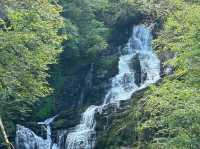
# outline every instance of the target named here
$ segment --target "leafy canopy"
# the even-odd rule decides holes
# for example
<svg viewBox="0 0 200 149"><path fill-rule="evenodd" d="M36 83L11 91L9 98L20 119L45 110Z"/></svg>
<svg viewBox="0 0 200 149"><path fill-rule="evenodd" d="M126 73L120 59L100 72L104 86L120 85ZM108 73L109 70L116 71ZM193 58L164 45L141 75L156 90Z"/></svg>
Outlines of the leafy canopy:
<svg viewBox="0 0 200 149"><path fill-rule="evenodd" d="M63 20L60 16L61 7L58 6L51 3L47 0L39 0L35 1L29 0L5 0L5 10L9 20L9 23L7 23L1 19L1 24L9 24L5 27L0 29L0 104L0 114L6 124L12 124L7 122L24 120L30 114L32 106L39 97L43 97L50 93L51 90L47 82L48 72L47 74L48 64L56 63L56 58L57 54L61 52L61 46L60 46L63 37L57 34L59 30L63 25Z"/></svg>

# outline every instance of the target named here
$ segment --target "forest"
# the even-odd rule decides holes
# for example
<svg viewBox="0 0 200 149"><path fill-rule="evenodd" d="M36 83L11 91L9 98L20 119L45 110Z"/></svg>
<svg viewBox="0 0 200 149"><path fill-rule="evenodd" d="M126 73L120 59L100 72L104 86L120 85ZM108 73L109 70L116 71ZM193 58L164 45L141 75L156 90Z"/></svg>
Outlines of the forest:
<svg viewBox="0 0 200 149"><path fill-rule="evenodd" d="M194 0L0 0L0 149L200 149L200 0Z"/></svg>

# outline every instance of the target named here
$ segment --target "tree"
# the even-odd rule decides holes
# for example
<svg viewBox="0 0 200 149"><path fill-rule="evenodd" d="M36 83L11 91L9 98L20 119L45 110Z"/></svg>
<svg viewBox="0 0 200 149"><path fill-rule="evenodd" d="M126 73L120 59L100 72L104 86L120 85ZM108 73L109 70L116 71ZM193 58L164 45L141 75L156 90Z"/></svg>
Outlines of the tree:
<svg viewBox="0 0 200 149"><path fill-rule="evenodd" d="M13 148L14 149L14 146L12 145L8 139L8 137L5 130L1 117L0 118L0 127L1 133L4 139L4 141L8 149L9 149Z"/></svg>
<svg viewBox="0 0 200 149"><path fill-rule="evenodd" d="M60 16L61 7L57 5L52 4L47 0L39 0L35 1L27 0L6 0L4 1L6 8L6 13L9 20L10 24L6 26L6 21L1 19L0 23L5 24L6 28L0 30L0 115L4 121L5 126L10 128L8 134L14 129L14 124L21 121L30 116L32 108L35 102L41 97L48 95L51 91L47 81L48 74L47 73L49 64L55 63L57 55L61 52L61 44L63 37L57 33L63 25L63 20Z"/></svg>

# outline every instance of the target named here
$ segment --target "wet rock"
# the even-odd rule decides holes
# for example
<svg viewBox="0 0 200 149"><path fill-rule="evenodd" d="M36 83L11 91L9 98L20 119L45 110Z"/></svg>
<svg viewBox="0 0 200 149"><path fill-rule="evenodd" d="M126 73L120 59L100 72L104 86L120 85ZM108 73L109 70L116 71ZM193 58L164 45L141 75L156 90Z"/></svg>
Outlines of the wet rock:
<svg viewBox="0 0 200 149"><path fill-rule="evenodd" d="M38 125L38 123L36 122L26 122L28 123L24 123L23 126L25 126L25 127L30 129L31 130L37 135L43 138L44 139L46 139L47 134L46 127L43 125Z"/></svg>
<svg viewBox="0 0 200 149"><path fill-rule="evenodd" d="M140 85L142 80L141 75L142 77L141 67L139 58L139 54L136 54L132 59L132 63L130 64L130 68L131 66L135 73L135 83L139 86Z"/></svg>
<svg viewBox="0 0 200 149"><path fill-rule="evenodd" d="M60 129L62 130L53 131L52 138L53 138L53 142L57 144L59 147L59 149L65 149L66 140L68 132L69 131L65 130Z"/></svg>
<svg viewBox="0 0 200 149"><path fill-rule="evenodd" d="M162 51L162 52L158 54L160 55L158 55L161 62L161 73L160 71L161 75L161 76L168 75L169 75L173 74L174 70L174 67L173 66L169 64L165 64L165 62L169 60L174 58L175 57L175 53L174 53L170 51L166 51L168 50L164 51Z"/></svg>
<svg viewBox="0 0 200 149"><path fill-rule="evenodd" d="M59 116L55 119L53 125L52 123L52 128L53 130L66 129L76 126L78 124L79 124L81 116L81 111L80 111L76 109L70 108L72 109L66 110L64 111L59 114Z"/></svg>

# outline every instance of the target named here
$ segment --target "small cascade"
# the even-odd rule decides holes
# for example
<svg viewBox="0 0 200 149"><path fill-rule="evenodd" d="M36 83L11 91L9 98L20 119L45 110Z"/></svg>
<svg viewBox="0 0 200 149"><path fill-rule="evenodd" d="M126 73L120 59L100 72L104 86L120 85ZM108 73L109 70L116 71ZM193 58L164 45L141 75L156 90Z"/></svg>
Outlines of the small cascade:
<svg viewBox="0 0 200 149"><path fill-rule="evenodd" d="M51 129L50 125L54 120L57 117L55 116L53 117L48 119L43 122L38 122L39 125L44 125L46 129L46 133L47 133L46 139L42 139L44 138L38 136L31 130L23 126L19 125L17 125L16 138L16 149L58 149L58 146L52 142L51 135Z"/></svg>
<svg viewBox="0 0 200 149"><path fill-rule="evenodd" d="M66 141L66 149L90 149L94 148L95 140L95 130L94 130L96 122L94 116L96 111L101 111L106 105L111 104L116 104L116 106L119 106L121 100L126 100L130 99L132 94L136 91L144 88L153 83L154 83L160 79L160 62L159 60L153 51L152 46L152 36L150 30L143 25L139 25L134 27L132 35L127 44L127 46L120 52L122 53L119 59L119 63L118 68L119 72L116 76L112 78L112 85L110 89L107 93L101 106L96 106L92 105L84 112L82 116L81 123L74 128L71 133L68 134ZM131 67L136 57L138 57L138 64L141 66L138 66L139 71ZM138 72L140 72L139 81L136 81L136 76ZM135 82L141 82L138 84Z"/></svg>
<svg viewBox="0 0 200 149"><path fill-rule="evenodd" d="M97 106L90 106L83 114L81 119L81 123L75 127L75 128L72 132L68 134L66 141L66 149L80 149L84 148L85 149L89 149L94 147L94 140L92 140L96 137L94 137L95 133L94 128L95 130L95 120L94 116L97 108L99 107Z"/></svg>

